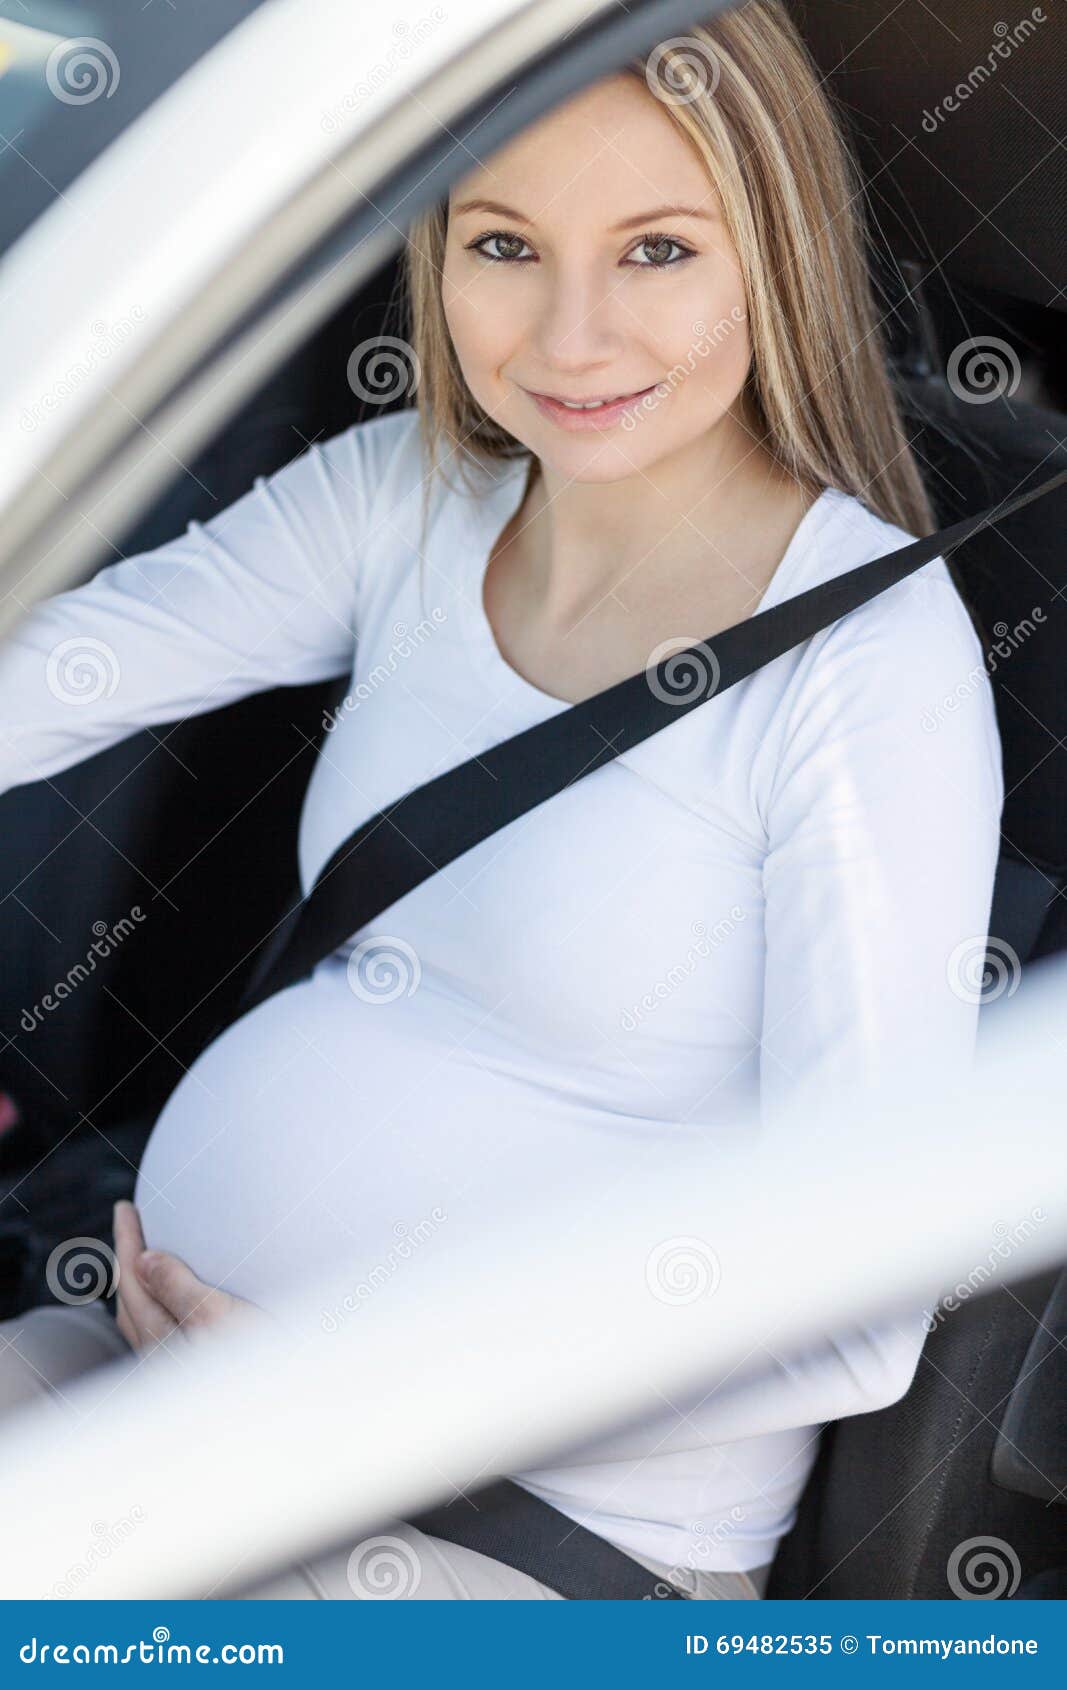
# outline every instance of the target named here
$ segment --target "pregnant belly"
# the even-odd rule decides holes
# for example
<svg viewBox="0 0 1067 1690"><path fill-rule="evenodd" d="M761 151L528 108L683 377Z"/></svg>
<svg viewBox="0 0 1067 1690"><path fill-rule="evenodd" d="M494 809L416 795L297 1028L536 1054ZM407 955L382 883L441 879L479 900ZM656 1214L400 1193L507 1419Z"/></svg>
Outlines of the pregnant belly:
<svg viewBox="0 0 1067 1690"><path fill-rule="evenodd" d="M629 1132L639 1122L589 1108L546 1084L543 1066L533 1074L513 1051L495 1049L482 1012L420 992L388 1002L364 1001L349 988L344 963L329 961L309 980L277 994L228 1028L201 1054L166 1102L145 1148L135 1192L148 1245L180 1254L202 1280L269 1307L304 1275L341 1270L355 1300L384 1283L410 1253L445 1250L460 1228L502 1224L509 1204L526 1204L574 1174L576 1140L613 1121Z"/></svg>

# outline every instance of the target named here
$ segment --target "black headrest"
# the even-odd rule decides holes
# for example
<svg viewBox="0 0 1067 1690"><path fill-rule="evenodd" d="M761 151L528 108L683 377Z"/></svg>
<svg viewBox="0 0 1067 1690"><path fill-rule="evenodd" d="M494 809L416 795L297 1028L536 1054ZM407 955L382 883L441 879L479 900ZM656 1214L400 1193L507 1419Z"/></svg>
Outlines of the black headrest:
<svg viewBox="0 0 1067 1690"><path fill-rule="evenodd" d="M1063 91L1067 81L1067 23L1058 0L1006 9L996 0L828 0L789 0L790 7L850 128L869 187L874 224L894 258L935 265L973 285L1067 310L1067 149L1062 145Z"/></svg>

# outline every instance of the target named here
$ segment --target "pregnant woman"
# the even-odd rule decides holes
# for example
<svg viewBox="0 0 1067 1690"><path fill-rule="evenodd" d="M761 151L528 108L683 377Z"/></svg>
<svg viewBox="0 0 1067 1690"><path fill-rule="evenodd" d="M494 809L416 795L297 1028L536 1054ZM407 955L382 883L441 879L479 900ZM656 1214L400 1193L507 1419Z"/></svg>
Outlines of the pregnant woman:
<svg viewBox="0 0 1067 1690"><path fill-rule="evenodd" d="M48 777L140 728L218 707L258 689L350 674L349 694L325 733L300 817L299 858L303 889L360 821L420 783L681 648L935 528L895 405L863 257L857 182L806 52L778 3L756 0L582 92L472 171L410 230L406 264L419 404L360 423L300 456L210 520L35 607L0 653L4 787ZM211 1043L167 1100L146 1147L132 1206L116 1212L120 1307L34 1309L0 1357L4 1401L50 1391L79 1369L157 1344L186 1343L193 1322L261 1318L301 1272L350 1267L353 1288L383 1282L399 1234L446 1261L452 1238L506 1226L508 1213L565 1187L578 1156L610 1173L615 1151L722 1131L755 1101L764 1118L840 1087L897 1084L920 1059L963 1071L972 1060L978 1008L951 980L952 952L987 933L1003 795L999 740L978 637L942 558L532 811L406 895L294 985L245 1015ZM887 1405L908 1388L924 1335L919 1317L883 1329L853 1330L789 1366L772 1355L741 1413L712 1396L682 1416L663 1403L642 1424L515 1480L693 1597L759 1594L828 1420ZM397 1523L419 1568L415 1597L555 1597L551 1585ZM354 1550L290 1570L254 1593L348 1598L365 1595ZM118 684L85 707L55 686L57 652L89 637L106 649ZM923 730L939 698L982 673L938 733ZM141 1237L161 1259L140 1267Z"/></svg>

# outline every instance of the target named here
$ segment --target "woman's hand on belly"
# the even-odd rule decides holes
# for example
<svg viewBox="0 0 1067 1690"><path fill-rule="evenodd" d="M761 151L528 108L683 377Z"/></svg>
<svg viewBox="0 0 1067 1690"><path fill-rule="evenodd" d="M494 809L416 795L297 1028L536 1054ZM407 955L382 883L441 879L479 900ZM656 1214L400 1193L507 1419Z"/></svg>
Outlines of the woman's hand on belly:
<svg viewBox="0 0 1067 1690"><path fill-rule="evenodd" d="M153 1348L178 1330L188 1338L198 1329L214 1326L223 1321L250 1314L267 1318L259 1306L200 1281L184 1261L169 1252L146 1252L139 1214L134 1204L124 1199L115 1204L113 1216L115 1247L119 1265L117 1327L134 1349Z"/></svg>

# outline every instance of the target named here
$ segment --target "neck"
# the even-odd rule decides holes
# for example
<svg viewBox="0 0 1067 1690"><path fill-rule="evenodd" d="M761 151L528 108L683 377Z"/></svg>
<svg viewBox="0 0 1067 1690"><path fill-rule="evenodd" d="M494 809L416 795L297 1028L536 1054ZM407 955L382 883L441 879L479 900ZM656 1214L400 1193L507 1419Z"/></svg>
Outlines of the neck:
<svg viewBox="0 0 1067 1690"><path fill-rule="evenodd" d="M634 573L653 560L659 573L684 565L696 554L705 559L751 511L758 510L775 470L768 455L751 433L735 424L725 433L719 428L643 471L609 483L573 482L543 462L535 473L521 513L523 548L529 560L532 586L545 619L561 626L571 625L589 606L620 590Z"/></svg>

